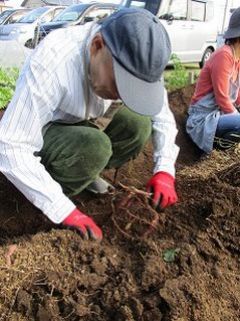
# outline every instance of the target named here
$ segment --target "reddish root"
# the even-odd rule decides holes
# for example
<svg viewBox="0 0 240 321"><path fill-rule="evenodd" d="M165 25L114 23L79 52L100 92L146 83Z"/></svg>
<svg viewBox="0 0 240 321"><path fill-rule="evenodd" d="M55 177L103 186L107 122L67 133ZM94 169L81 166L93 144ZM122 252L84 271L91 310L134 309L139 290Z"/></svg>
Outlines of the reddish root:
<svg viewBox="0 0 240 321"><path fill-rule="evenodd" d="M151 234L156 230L159 223L159 213L154 209L150 206L149 202L150 194L144 191L138 189L134 187L129 187L119 182L119 186L121 187L121 191L115 194L115 196L111 203L112 209L112 215L111 217L114 225L119 232L127 238L133 240L145 238ZM138 226L141 231L144 227L142 226L148 226L144 232L138 232ZM147 217L151 217L149 221L143 214L147 214ZM142 214L140 213L139 214L139 209L144 212Z"/></svg>
<svg viewBox="0 0 240 321"><path fill-rule="evenodd" d="M8 246L8 249L5 255L6 263L6 264L9 268L12 264L11 257L13 253L14 253L17 248L17 245L13 244L13 245Z"/></svg>

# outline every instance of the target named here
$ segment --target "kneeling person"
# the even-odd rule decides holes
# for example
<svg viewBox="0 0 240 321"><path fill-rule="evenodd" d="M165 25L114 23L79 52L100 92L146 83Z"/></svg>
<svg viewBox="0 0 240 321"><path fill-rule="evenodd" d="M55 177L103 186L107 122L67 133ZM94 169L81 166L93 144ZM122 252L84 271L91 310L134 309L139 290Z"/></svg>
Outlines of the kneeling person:
<svg viewBox="0 0 240 321"><path fill-rule="evenodd" d="M177 199L174 185L175 163L179 148L174 144L177 131L174 119L168 105L167 94L161 76L170 56L171 49L168 35L158 19L149 12L141 9L125 9L117 12L100 23L93 23L57 31L44 39L25 63L18 80L14 96L1 121L0 132L0 169L4 174L18 189L54 223L77 229L85 238L102 239L102 231L89 216L80 211L68 197L79 193L84 189L105 191L109 185L99 177L104 168L118 168L131 159L137 157L152 133L154 148L154 175L150 180L147 187L152 193L153 206L165 207L175 203ZM120 98L126 106L116 113L108 126L102 131L95 127L91 121L105 114L112 101Z"/></svg>

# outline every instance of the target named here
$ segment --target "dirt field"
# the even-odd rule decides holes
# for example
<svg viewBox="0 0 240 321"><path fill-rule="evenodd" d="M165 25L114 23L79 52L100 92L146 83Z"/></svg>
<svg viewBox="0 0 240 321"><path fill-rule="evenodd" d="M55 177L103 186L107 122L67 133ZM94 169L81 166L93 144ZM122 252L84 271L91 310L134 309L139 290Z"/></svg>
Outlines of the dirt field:
<svg viewBox="0 0 240 321"><path fill-rule="evenodd" d="M177 164L177 188L180 200L177 205L158 214L150 208L143 192L152 168L150 143L139 158L119 170L115 184L117 188L115 195L94 198L88 194L83 194L75 198L76 204L91 215L103 229L105 238L101 244L83 241L79 235L71 231L60 230L52 224L19 193L4 177L0 175L0 320L75 321L79 320L88 321L238 321L240 317L240 284L239 279L240 227L240 148L226 152L214 151L210 157L205 157L190 143L183 130L187 107L193 88L191 87L170 94L170 103L176 117L179 129L177 141L181 149ZM103 175L113 182L115 172L107 170Z"/></svg>

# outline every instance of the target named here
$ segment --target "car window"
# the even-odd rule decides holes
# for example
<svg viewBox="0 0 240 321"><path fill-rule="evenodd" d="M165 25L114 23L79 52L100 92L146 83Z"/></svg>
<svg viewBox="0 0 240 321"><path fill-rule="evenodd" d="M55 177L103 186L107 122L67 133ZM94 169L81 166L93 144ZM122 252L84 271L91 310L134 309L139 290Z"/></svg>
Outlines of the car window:
<svg viewBox="0 0 240 321"><path fill-rule="evenodd" d="M114 9L110 8L93 8L92 10L88 11L86 15L84 17L84 22L87 22L99 20L104 18L108 16L113 13Z"/></svg>
<svg viewBox="0 0 240 321"><path fill-rule="evenodd" d="M163 1L161 6L160 11L159 18L168 20L170 17L175 20L186 20L187 18L187 13L188 1L186 0L166 0L168 1Z"/></svg>
<svg viewBox="0 0 240 321"><path fill-rule="evenodd" d="M205 20L208 21L212 20L214 17L214 2L212 1L208 1L206 4L206 15Z"/></svg>
<svg viewBox="0 0 240 321"><path fill-rule="evenodd" d="M121 7L131 7L140 8L144 8L149 11L156 15L158 11L160 4L163 1L161 0L122 0L120 4Z"/></svg>
<svg viewBox="0 0 240 321"><path fill-rule="evenodd" d="M53 19L53 11L51 11L49 12L42 17L40 21L42 22L40 23L44 23L49 22Z"/></svg>
<svg viewBox="0 0 240 321"><path fill-rule="evenodd" d="M79 17L79 13L74 11L70 12L66 12L61 18L62 21L76 21Z"/></svg>
<svg viewBox="0 0 240 321"><path fill-rule="evenodd" d="M198 21L205 21L206 7L206 3L204 2L195 1L191 1L191 20Z"/></svg>
<svg viewBox="0 0 240 321"><path fill-rule="evenodd" d="M38 19L42 14L48 10L50 9L47 7L39 7L41 8L37 8L31 11L17 22L24 23L32 23Z"/></svg>
<svg viewBox="0 0 240 321"><path fill-rule="evenodd" d="M144 8L146 3L144 2L146 1L140 1L142 0L138 1L131 1L131 7L140 8Z"/></svg>
<svg viewBox="0 0 240 321"><path fill-rule="evenodd" d="M7 23L9 24L13 23L18 22L18 20L22 18L23 16L27 14L28 11L18 11L13 14L11 16L8 20Z"/></svg>
<svg viewBox="0 0 240 321"><path fill-rule="evenodd" d="M76 21L82 14L86 8L86 5L73 5L75 6L71 6L65 9L55 17L52 21Z"/></svg>
<svg viewBox="0 0 240 321"><path fill-rule="evenodd" d="M64 10L64 8L56 8L53 13L53 15L54 19L57 15L60 15L58 14Z"/></svg>
<svg viewBox="0 0 240 321"><path fill-rule="evenodd" d="M0 24L3 23L6 18L10 15L12 11L8 10L3 11L0 15Z"/></svg>

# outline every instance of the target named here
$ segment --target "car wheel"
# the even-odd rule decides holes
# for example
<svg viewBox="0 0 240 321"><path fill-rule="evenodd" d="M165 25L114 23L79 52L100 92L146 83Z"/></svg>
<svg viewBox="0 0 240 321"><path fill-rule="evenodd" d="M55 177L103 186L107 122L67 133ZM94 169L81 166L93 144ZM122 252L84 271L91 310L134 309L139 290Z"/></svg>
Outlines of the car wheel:
<svg viewBox="0 0 240 321"><path fill-rule="evenodd" d="M206 62L208 60L209 60L210 57L214 50L210 48L207 48L204 53L200 62L199 63L200 68L202 68Z"/></svg>

